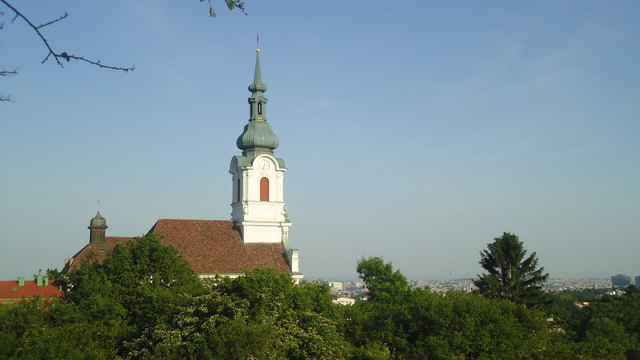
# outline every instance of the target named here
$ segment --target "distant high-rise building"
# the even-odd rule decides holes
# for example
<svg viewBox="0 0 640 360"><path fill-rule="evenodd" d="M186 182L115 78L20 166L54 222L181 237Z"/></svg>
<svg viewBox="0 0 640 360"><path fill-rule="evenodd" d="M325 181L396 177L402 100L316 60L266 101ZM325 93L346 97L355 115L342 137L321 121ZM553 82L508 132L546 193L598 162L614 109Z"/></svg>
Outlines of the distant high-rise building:
<svg viewBox="0 0 640 360"><path fill-rule="evenodd" d="M631 277L624 274L618 274L611 277L612 286L627 286L631 285Z"/></svg>
<svg viewBox="0 0 640 360"><path fill-rule="evenodd" d="M635 285L638 287L640 287L640 276L636 276L635 279Z"/></svg>

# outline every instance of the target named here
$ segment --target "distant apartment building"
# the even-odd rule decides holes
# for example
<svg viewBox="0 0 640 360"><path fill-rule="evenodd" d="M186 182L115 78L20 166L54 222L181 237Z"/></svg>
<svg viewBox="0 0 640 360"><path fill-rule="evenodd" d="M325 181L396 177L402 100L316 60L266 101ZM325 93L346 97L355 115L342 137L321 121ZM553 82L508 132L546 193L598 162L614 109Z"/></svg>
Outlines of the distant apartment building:
<svg viewBox="0 0 640 360"><path fill-rule="evenodd" d="M631 285L631 277L627 275L623 274L618 274L611 277L612 286L616 287L616 286L620 287L627 286Z"/></svg>
<svg viewBox="0 0 640 360"><path fill-rule="evenodd" d="M344 291L345 289L344 282L338 281L332 281L328 283L330 284L329 285L332 291Z"/></svg>
<svg viewBox="0 0 640 360"><path fill-rule="evenodd" d="M355 304L355 299L351 298L344 297L340 297L334 300L333 299L333 303L343 305L350 306Z"/></svg>
<svg viewBox="0 0 640 360"><path fill-rule="evenodd" d="M640 287L640 276L636 276L635 279L635 285L638 287Z"/></svg>

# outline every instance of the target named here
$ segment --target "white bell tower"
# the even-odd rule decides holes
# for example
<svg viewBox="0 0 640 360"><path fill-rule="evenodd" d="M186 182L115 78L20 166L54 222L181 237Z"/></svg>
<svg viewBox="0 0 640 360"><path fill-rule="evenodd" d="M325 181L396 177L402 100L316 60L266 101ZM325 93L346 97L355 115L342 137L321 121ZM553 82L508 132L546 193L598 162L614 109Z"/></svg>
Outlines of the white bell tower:
<svg viewBox="0 0 640 360"><path fill-rule="evenodd" d="M244 242L249 243L278 243L282 242L285 248L288 244L288 229L291 225L284 208L284 174L287 169L272 154L261 154L252 159L242 156L234 156L231 162L230 170L233 182L232 219L241 232Z"/></svg>
<svg viewBox="0 0 640 360"><path fill-rule="evenodd" d="M248 100L250 107L250 117L236 143L243 153L232 158L229 171L232 175L233 188L232 195L232 220L240 232L245 243L282 243L292 268L297 272L298 264L298 251L288 248L288 234L291 224L284 207L284 176L286 169L283 159L277 158L273 155L273 150L279 146L279 140L266 119L266 109L267 99L263 96L268 87L262 83L259 58L260 50L257 48L254 82L248 87L252 94Z"/></svg>

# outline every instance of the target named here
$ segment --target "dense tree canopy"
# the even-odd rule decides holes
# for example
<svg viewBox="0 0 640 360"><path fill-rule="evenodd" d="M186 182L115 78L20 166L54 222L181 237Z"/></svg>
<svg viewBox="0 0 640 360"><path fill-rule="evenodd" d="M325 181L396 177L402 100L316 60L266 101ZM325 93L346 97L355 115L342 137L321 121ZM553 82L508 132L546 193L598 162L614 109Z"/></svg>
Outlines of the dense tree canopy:
<svg viewBox="0 0 640 360"><path fill-rule="evenodd" d="M529 305L537 304L543 301L544 296L543 287L548 278L549 274L544 272L544 267L538 268L538 261L535 251L526 257L527 251L517 235L506 232L501 236L496 237L492 243L487 244L487 249L481 251L480 265L488 272L483 274L474 282L482 295L492 298L502 298Z"/></svg>
<svg viewBox="0 0 640 360"><path fill-rule="evenodd" d="M455 292L438 294L426 289L411 289L402 273L379 257L361 259L357 268L369 291L369 299L350 306L333 305L328 286L309 282L295 285L290 275L270 269L255 269L238 278L219 278L208 281L200 280L175 249L163 246L156 237L146 236L114 248L103 262L90 259L67 277L69 289L61 300L46 304L37 299L0 307L0 359L351 359L623 359L640 348L640 294L635 287L628 288L625 296L606 296L583 308L577 308L571 295L554 296L550 305L531 308L504 298L497 299Z"/></svg>

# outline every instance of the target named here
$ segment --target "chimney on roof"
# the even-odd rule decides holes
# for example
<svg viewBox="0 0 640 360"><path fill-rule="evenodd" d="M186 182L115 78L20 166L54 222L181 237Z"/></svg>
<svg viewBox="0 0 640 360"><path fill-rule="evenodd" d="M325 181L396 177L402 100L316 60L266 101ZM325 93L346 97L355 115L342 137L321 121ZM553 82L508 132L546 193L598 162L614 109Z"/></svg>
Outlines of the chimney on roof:
<svg viewBox="0 0 640 360"><path fill-rule="evenodd" d="M102 217L98 211L96 216L91 219L89 228L90 230L90 243L105 243L105 238L106 230L108 227L106 224L106 219Z"/></svg>
<svg viewBox="0 0 640 360"><path fill-rule="evenodd" d="M287 253L288 257L289 265L290 263L292 273L299 273L299 250L295 249L290 249Z"/></svg>
<svg viewBox="0 0 640 360"><path fill-rule="evenodd" d="M24 277L18 277L18 286L24 286Z"/></svg>
<svg viewBox="0 0 640 360"><path fill-rule="evenodd" d="M44 282L43 280L43 276L40 274L38 274L36 279L37 285L38 286L43 286Z"/></svg>

